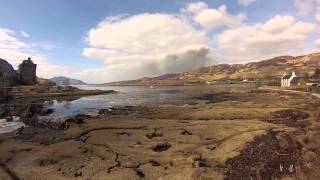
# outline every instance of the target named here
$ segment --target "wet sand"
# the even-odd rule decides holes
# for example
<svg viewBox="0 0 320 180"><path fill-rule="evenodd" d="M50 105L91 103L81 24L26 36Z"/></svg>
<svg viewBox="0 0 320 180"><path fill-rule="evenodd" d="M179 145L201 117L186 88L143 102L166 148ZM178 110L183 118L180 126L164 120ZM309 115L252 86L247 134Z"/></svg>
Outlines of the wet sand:
<svg viewBox="0 0 320 180"><path fill-rule="evenodd" d="M254 90L250 91L214 92L198 97L208 102L193 105L179 106L170 105L166 106L131 107L113 108L102 111L98 117L90 118L77 122L68 121L68 128L62 130L40 127L31 127L22 129L8 137L2 137L0 142L0 179L168 179L284 179L288 178L305 179L319 179L320 158L320 130L319 125L320 119L320 100L307 95L293 94L289 92L276 92L265 90Z"/></svg>

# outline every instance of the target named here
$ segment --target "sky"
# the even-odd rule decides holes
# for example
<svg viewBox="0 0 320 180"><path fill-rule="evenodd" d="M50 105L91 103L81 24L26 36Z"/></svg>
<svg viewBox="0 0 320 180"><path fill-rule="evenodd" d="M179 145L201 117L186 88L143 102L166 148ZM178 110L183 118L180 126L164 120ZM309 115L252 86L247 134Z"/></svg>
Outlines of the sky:
<svg viewBox="0 0 320 180"><path fill-rule="evenodd" d="M226 63L231 64L257 61L284 55L298 55L316 52L320 52L320 0L206 0L202 1L180 0L69 0L1 0L0 13L0 58L7 60L15 67L24 59L31 57L38 66L36 75L46 78L62 75L83 80L89 83L101 83L155 76L167 73L175 73L188 71L203 66Z"/></svg>

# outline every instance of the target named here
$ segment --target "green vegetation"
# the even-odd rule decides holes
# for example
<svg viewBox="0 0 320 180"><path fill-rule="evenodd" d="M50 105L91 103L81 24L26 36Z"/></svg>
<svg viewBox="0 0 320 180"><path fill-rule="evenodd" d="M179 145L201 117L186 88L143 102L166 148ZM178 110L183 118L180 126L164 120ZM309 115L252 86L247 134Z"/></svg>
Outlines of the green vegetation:
<svg viewBox="0 0 320 180"><path fill-rule="evenodd" d="M22 86L18 86L13 88L12 89L9 93L10 96L15 97L21 98L36 97L54 97L75 96L94 95L110 93L115 92L111 90L107 91L97 90L82 90L75 87L69 86Z"/></svg>

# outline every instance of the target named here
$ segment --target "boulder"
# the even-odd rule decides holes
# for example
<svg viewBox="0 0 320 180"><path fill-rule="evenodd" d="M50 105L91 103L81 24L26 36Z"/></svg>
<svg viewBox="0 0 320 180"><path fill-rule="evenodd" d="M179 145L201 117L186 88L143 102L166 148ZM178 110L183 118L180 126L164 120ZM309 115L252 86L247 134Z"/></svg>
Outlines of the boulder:
<svg viewBox="0 0 320 180"><path fill-rule="evenodd" d="M68 129L70 125L74 120L74 118L70 116L65 116L58 118L55 122L56 126L55 124L55 129L59 129L61 130L65 129Z"/></svg>
<svg viewBox="0 0 320 180"><path fill-rule="evenodd" d="M73 122L77 124L82 124L83 123L85 119L87 119L91 117L90 115L83 114L79 114L74 117L74 121Z"/></svg>
<svg viewBox="0 0 320 180"><path fill-rule="evenodd" d="M2 59L0 59L0 88L3 87L9 87L16 86L18 81L18 77L17 73L12 66L6 61Z"/></svg>

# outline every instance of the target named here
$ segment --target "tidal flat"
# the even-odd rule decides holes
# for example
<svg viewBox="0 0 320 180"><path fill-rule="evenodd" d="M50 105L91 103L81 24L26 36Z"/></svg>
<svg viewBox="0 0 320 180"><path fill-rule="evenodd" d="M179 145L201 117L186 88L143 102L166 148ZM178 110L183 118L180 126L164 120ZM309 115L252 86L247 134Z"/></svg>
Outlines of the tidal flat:
<svg viewBox="0 0 320 180"><path fill-rule="evenodd" d="M0 146L0 179L131 179L258 179L319 179L320 165L320 126L320 99L304 94L263 90L230 90L226 89L203 94L197 94L197 98L205 102L182 105L135 106L114 107L101 110L98 116L86 118L79 122L69 122L66 129L56 129L40 127L26 127L9 136L1 137Z"/></svg>

